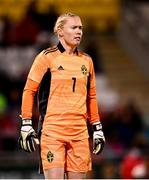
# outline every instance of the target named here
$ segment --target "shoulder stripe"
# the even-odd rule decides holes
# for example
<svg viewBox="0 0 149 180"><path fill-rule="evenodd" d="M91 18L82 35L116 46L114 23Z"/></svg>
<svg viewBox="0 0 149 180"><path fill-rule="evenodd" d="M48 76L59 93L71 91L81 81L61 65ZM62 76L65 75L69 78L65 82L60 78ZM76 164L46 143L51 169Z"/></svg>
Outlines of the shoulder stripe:
<svg viewBox="0 0 149 180"><path fill-rule="evenodd" d="M44 52L45 55L47 55L47 54L58 50L58 48L57 47L53 47L53 48L46 49Z"/></svg>

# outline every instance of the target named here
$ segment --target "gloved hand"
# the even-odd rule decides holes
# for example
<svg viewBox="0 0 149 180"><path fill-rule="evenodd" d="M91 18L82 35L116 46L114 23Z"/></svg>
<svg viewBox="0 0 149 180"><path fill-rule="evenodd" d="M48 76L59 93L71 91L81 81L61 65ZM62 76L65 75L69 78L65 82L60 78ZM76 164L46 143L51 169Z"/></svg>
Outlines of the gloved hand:
<svg viewBox="0 0 149 180"><path fill-rule="evenodd" d="M36 150L36 145L40 143L39 142L37 135L32 127L32 120L30 119L22 119L22 123L20 136L18 141L21 148L22 149L28 152L32 152Z"/></svg>
<svg viewBox="0 0 149 180"><path fill-rule="evenodd" d="M105 139L104 134L102 130L102 124L99 122L95 123L92 124L93 130L93 153L97 155L102 152L105 143Z"/></svg>

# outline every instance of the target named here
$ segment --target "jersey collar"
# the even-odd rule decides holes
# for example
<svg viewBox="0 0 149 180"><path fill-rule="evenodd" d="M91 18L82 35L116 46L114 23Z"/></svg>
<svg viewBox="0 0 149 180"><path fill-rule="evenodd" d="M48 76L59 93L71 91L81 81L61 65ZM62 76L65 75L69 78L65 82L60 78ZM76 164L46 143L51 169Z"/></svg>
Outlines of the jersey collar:
<svg viewBox="0 0 149 180"><path fill-rule="evenodd" d="M57 47L62 54L65 50L65 49L61 43L60 40L57 46ZM78 51L77 47L74 51L74 54L75 52L78 56Z"/></svg>

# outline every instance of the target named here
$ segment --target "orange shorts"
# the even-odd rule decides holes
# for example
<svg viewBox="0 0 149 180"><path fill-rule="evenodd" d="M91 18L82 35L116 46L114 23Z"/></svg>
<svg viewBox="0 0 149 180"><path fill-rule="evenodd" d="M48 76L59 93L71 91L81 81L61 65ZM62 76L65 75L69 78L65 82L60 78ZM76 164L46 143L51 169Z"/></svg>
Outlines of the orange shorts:
<svg viewBox="0 0 149 180"><path fill-rule="evenodd" d="M74 172L87 172L91 170L91 160L89 144L88 139L78 140L57 140L45 135L42 135L41 138L41 156L43 168L43 170L46 170L52 168L60 167L64 167L65 171Z"/></svg>

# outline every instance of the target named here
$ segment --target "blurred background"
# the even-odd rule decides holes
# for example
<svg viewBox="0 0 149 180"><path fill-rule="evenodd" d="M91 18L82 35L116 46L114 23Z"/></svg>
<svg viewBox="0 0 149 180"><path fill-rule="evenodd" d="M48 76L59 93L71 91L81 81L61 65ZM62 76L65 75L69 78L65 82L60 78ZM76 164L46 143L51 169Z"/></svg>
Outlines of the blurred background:
<svg viewBox="0 0 149 180"><path fill-rule="evenodd" d="M44 177L38 174L38 163L39 157L38 152L29 154L20 150L17 143L19 135L20 125L20 121L19 117L21 104L22 93L30 67L37 53L58 42L53 33L54 22L59 14L67 12L73 12L81 16L84 27L84 37L82 42L80 48L92 56L95 65L98 102L101 119L106 139L106 144L104 150L100 156L96 156L92 155L93 163L93 171L88 174L88 178L94 179L135 178L149 178L149 80L149 16L149 2L142 0L45 0L0 0L0 178L3 179L22 179L29 178L40 179ZM33 120L35 130L37 127L38 115L35 103ZM89 125L89 133L92 133L91 128Z"/></svg>

